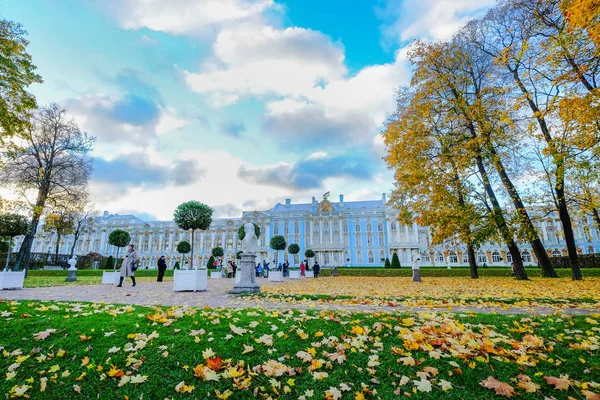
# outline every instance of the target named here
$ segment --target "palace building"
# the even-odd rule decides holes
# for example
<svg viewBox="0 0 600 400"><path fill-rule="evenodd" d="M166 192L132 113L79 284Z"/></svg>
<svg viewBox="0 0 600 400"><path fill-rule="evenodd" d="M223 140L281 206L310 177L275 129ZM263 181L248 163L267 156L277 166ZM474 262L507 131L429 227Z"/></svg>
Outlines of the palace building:
<svg viewBox="0 0 600 400"><path fill-rule="evenodd" d="M298 265L304 258L304 251L311 248L316 254L315 259L323 266L382 266L388 257L391 261L393 253L397 253L402 266L408 266L415 254L421 254L422 266L455 266L468 265L466 246L462 243L450 241L442 245L431 247L429 229L416 224L404 225L397 221L397 211L387 203L385 193L379 200L359 201L345 201L342 194L337 202L329 201L327 192L319 202L313 197L311 203L293 204L290 198L266 211L245 211L240 218L215 218L208 231L196 231L194 249L194 265L206 265L213 248L218 246L224 249L226 259L233 259L238 250L242 250L237 235L238 228L246 222L254 222L261 230L256 261L269 260L272 266L276 258L275 251L269 248L270 239L275 235L282 235L288 245L296 242L300 247L300 253L294 256L280 250L278 257L279 263L287 259L290 264ZM105 211L102 216L95 218L87 231L79 239L75 248L75 255L84 255L94 251L106 256L116 254L116 248L108 243L108 236L114 229L122 229L129 232L141 258L141 268L156 268L157 259L162 255L166 255L168 267L173 267L176 261L183 265L182 255L175 251L178 241L191 239L191 233L178 228L173 221L144 221L132 215L112 215ZM538 218L534 223L550 256L566 255L566 246L561 237L562 229L557 214ZM600 239L591 219L587 220L573 220L578 250L582 254L600 252ZM477 265L508 266L511 262L510 255L504 245L487 243L477 251ZM52 253L56 243L56 234L39 231L34 240L32 253ZM525 265L536 265L536 260L528 243L519 243ZM69 254L74 238L68 235L61 239L60 254ZM20 245L21 239L16 242L16 250Z"/></svg>

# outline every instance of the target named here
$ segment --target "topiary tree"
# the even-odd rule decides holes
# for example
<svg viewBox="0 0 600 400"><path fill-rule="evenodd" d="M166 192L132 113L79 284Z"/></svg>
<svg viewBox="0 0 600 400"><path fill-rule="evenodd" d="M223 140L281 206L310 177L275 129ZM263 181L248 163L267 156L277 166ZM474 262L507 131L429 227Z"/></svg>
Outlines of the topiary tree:
<svg viewBox="0 0 600 400"><path fill-rule="evenodd" d="M180 266L179 261L176 261L175 265L174 263L174 268L172 269L176 270L179 270L180 268Z"/></svg>
<svg viewBox="0 0 600 400"><path fill-rule="evenodd" d="M183 240L179 242L176 247L176 251L181 254L183 254L183 257L185 257L185 254L189 253L191 250L191 245L187 240Z"/></svg>
<svg viewBox="0 0 600 400"><path fill-rule="evenodd" d="M243 254L243 251L238 251L236 254L236 259L241 259L241 254Z"/></svg>
<svg viewBox="0 0 600 400"><path fill-rule="evenodd" d="M297 244L290 244L288 247L288 253L293 255L293 256L299 253L300 249L299 245ZM295 266L295 261L294 262L294 268ZM295 257L293 257L294 261L295 259Z"/></svg>
<svg viewBox="0 0 600 400"><path fill-rule="evenodd" d="M211 256L208 261L207 264L207 268L212 269L213 267L214 262L214 258L215 257Z"/></svg>
<svg viewBox="0 0 600 400"><path fill-rule="evenodd" d="M315 256L315 252L313 250L309 249L307 249L304 254L307 259L311 259Z"/></svg>
<svg viewBox="0 0 600 400"><path fill-rule="evenodd" d="M194 250L194 233L196 229L207 230L212 222L213 209L206 205L197 201L189 201L179 205L174 213L174 221L180 229L192 231L191 238L191 263L189 268L193 270Z"/></svg>
<svg viewBox="0 0 600 400"><path fill-rule="evenodd" d="M29 232L30 222L24 217L20 215L16 214L5 214L0 216L0 237L8 237L9 239L5 270L8 270L10 255L11 255L12 243L13 238L18 236L25 235Z"/></svg>
<svg viewBox="0 0 600 400"><path fill-rule="evenodd" d="M238 227L238 239L240 240L244 240L245 236L245 229L243 224L239 229ZM255 230L255 234L257 238L259 238L261 233L260 227L257 225L253 223Z"/></svg>
<svg viewBox="0 0 600 400"><path fill-rule="evenodd" d="M389 258L386 257L384 267L387 268L391 268L391 264L390 263Z"/></svg>
<svg viewBox="0 0 600 400"><path fill-rule="evenodd" d="M113 269L115 265L114 263L115 263L114 259L112 255L110 255L106 260L105 265L104 263L103 269Z"/></svg>
<svg viewBox="0 0 600 400"><path fill-rule="evenodd" d="M275 268L276 266L277 268L279 257L278 251L285 250L287 244L284 237L280 235L276 235L271 238L270 243L270 248L274 250L276 250L276 256L277 256Z"/></svg>
<svg viewBox="0 0 600 400"><path fill-rule="evenodd" d="M397 253L394 253L392 258L391 267L392 268L401 268L401 266Z"/></svg>
<svg viewBox="0 0 600 400"><path fill-rule="evenodd" d="M118 259L119 255L119 251L121 247L127 246L131 241L131 237L129 233L123 230L117 229L109 233L109 244L117 247L117 251L116 258ZM116 269L116 264L112 270L115 271Z"/></svg>

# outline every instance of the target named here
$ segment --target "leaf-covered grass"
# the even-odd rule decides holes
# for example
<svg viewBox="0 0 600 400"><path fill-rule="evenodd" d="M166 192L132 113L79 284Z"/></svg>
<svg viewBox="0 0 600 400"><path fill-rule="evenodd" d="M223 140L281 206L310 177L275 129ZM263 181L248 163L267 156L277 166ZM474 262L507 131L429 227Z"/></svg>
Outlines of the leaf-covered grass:
<svg viewBox="0 0 600 400"><path fill-rule="evenodd" d="M36 399L94 398L107 399L125 398L138 399L189 398L229 398L334 399L341 393L343 399L391 399L407 393L416 399L480 399L496 397L495 392L479 385L489 376L510 385L519 399L540 399L545 396L585 398L587 392L599 392L597 385L600 369L598 316L564 316L534 317L507 315L413 313L409 314L360 314L345 312L289 310L285 311L173 308L167 309L83 303L24 302L0 302L0 345L2 349L0 391L8 396L22 392ZM546 383L545 377L561 378L569 386L563 392ZM535 393L528 393L517 385L525 375L532 380Z"/></svg>

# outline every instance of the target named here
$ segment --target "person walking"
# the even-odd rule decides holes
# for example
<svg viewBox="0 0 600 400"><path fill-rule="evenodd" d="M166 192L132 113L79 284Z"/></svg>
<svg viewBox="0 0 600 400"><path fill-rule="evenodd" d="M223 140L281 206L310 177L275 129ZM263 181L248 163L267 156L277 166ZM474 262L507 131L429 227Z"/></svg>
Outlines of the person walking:
<svg viewBox="0 0 600 400"><path fill-rule="evenodd" d="M314 278L318 278L318 277L320 270L320 264L319 266L318 262L314 262L316 263L313 266Z"/></svg>
<svg viewBox="0 0 600 400"><path fill-rule="evenodd" d="M228 261L227 266L227 276L228 278L232 278L233 274L233 266L231 261Z"/></svg>
<svg viewBox="0 0 600 400"><path fill-rule="evenodd" d="M235 261L232 264L233 274L233 278L235 278L237 270L237 265Z"/></svg>
<svg viewBox="0 0 600 400"><path fill-rule="evenodd" d="M289 273L288 270L289 272L289 264L290 263L286 262L283 265L283 277L287 277Z"/></svg>
<svg viewBox="0 0 600 400"><path fill-rule="evenodd" d="M305 267L304 262L301 262L300 267L300 272L301 276L305 276Z"/></svg>
<svg viewBox="0 0 600 400"><path fill-rule="evenodd" d="M266 260L263 260L263 276L264 278L268 278L269 272L269 264L271 263L267 263Z"/></svg>
<svg viewBox="0 0 600 400"><path fill-rule="evenodd" d="M164 255L162 255L159 259L157 263L158 271L157 282L163 282L163 278L166 270L167 269L166 260Z"/></svg>
<svg viewBox="0 0 600 400"><path fill-rule="evenodd" d="M122 287L123 282L126 277L130 277L133 283L132 287L136 286L135 276L134 275L135 269L137 269L136 264L139 258L137 253L134 249L134 245L131 243L128 247L128 252L125 258L122 263L120 271L120 281L118 287Z"/></svg>

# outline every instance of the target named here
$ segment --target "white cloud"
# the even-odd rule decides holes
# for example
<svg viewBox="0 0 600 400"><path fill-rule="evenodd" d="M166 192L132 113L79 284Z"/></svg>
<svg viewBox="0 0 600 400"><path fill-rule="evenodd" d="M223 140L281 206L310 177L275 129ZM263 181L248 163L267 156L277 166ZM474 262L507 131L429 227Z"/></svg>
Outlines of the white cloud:
<svg viewBox="0 0 600 400"><path fill-rule="evenodd" d="M171 108L166 108L161 110L160 117L155 127L156 135L162 136L167 133L176 131L184 128L188 124L185 120L177 118L176 116L175 110Z"/></svg>
<svg viewBox="0 0 600 400"><path fill-rule="evenodd" d="M322 159L327 157L327 153L325 152L319 151L321 152L317 152L313 153L310 155L308 157L309 160Z"/></svg>
<svg viewBox="0 0 600 400"><path fill-rule="evenodd" d="M462 26L479 13L496 3L497 0L387 0L382 7L378 9L380 17L384 20L383 33L386 38L396 43L400 43L415 38L419 38L423 40L447 40Z"/></svg>

